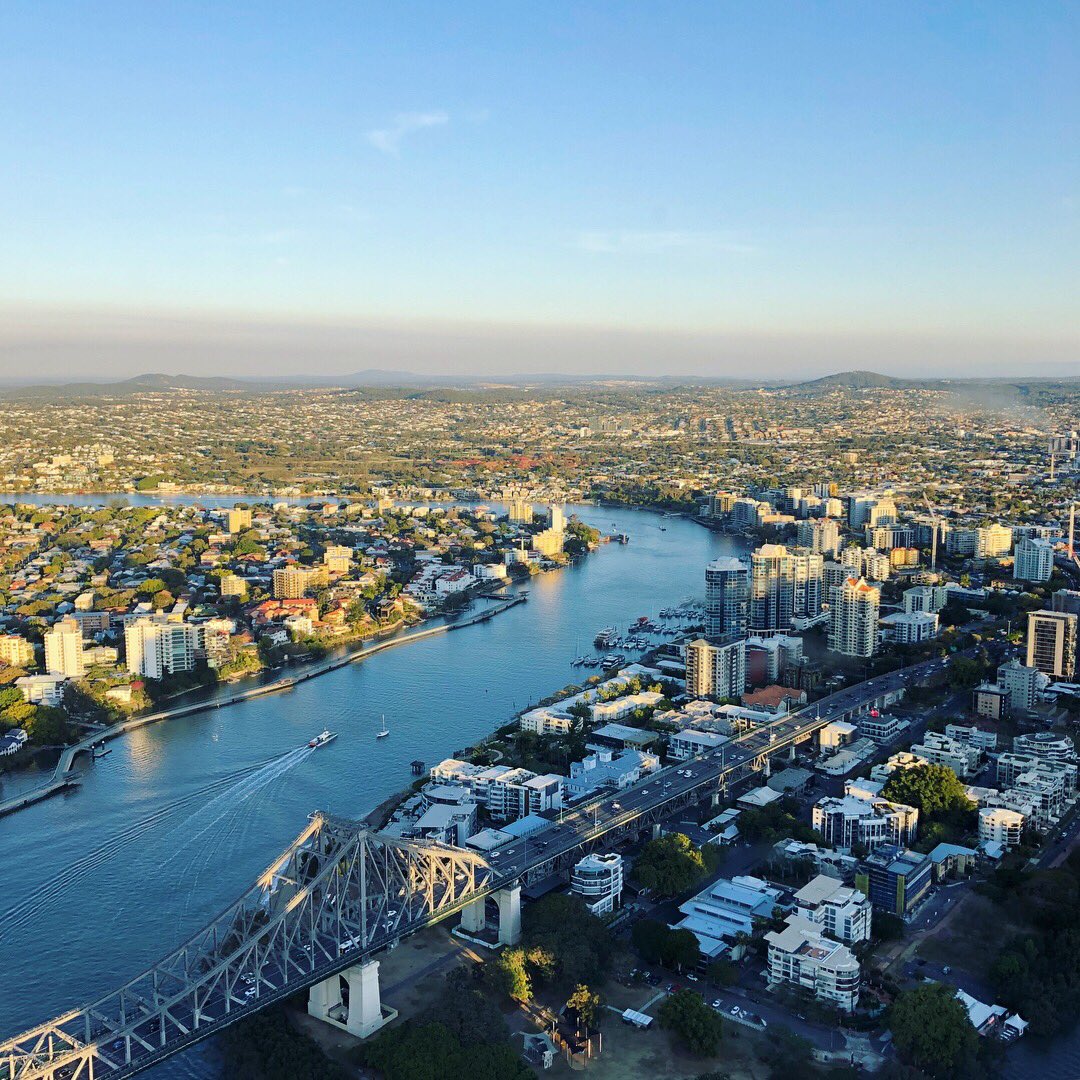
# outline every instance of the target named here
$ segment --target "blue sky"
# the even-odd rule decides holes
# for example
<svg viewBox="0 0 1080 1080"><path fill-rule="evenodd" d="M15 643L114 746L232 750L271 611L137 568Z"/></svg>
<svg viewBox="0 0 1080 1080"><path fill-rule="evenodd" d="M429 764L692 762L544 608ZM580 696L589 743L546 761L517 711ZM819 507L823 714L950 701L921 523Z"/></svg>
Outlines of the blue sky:
<svg viewBox="0 0 1080 1080"><path fill-rule="evenodd" d="M650 347L625 350L627 368L738 367L737 341L778 371L807 362L800 346L813 340L823 365L875 367L875 350L897 368L940 363L952 342L957 365L1057 367L1077 359L1080 228L1080 8L1073 4L461 3L40 3L7 6L0 34L0 365L18 364L29 344L51 365L92 357L105 371L154 367L154 343L171 346L174 364L197 370L207 345L282 326L326 333L422 331L427 344L397 350L397 366L439 369L439 333L500 340L498 358L478 347L476 369L580 368L598 331L608 335L595 370L619 370L618 345L637 333ZM380 366L381 349L327 350L325 370ZM542 348L513 356L515 333L559 342L545 364ZM126 336L147 344L145 364L137 351L106 348ZM699 354L679 350L688 338L711 345Z"/></svg>

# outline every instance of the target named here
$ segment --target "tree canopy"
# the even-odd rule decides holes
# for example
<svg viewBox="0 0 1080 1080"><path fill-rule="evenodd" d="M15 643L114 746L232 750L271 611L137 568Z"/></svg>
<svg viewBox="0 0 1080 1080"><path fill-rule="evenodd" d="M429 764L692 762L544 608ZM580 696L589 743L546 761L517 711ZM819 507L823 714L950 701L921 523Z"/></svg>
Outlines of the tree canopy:
<svg viewBox="0 0 1080 1080"><path fill-rule="evenodd" d="M969 1020L966 1009L956 998L952 988L943 984L927 983L901 993L892 1006L889 1023L897 1049L908 1062L938 1080L960 1077L973 1067L978 1049L978 1035Z"/></svg>
<svg viewBox="0 0 1080 1080"><path fill-rule="evenodd" d="M885 798L917 808L922 813L931 817L944 814L954 810L971 811L974 805L967 796L965 787L954 772L945 765L927 764L896 769L891 773L882 793Z"/></svg>
<svg viewBox="0 0 1080 1080"><path fill-rule="evenodd" d="M646 843L634 864L633 875L640 884L661 895L672 896L690 889L709 871L703 853L682 833L672 833Z"/></svg>
<svg viewBox="0 0 1080 1080"><path fill-rule="evenodd" d="M712 1057L718 1053L722 1034L722 1022L718 1014L694 990L682 989L666 998L657 1011L660 1025L677 1033L687 1050L695 1055Z"/></svg>
<svg viewBox="0 0 1080 1080"><path fill-rule="evenodd" d="M652 919L644 919L634 924L631 934L632 943L646 962L663 964L670 967L695 967L700 960L700 947L694 934L687 930L673 930L663 923Z"/></svg>

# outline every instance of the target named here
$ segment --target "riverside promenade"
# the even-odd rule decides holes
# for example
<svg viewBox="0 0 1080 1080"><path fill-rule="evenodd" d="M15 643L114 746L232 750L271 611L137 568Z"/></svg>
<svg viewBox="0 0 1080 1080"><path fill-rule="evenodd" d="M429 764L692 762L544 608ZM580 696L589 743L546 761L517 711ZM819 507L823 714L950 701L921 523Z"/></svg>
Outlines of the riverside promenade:
<svg viewBox="0 0 1080 1080"><path fill-rule="evenodd" d="M49 780L37 787L0 802L0 818L78 785L78 777L71 772L79 754L91 754L100 745L144 726L217 709L267 695L286 691L299 684L387 650L484 622L528 599L528 592L520 592L477 613L461 619L394 636L371 646L319 662L296 674L222 697L132 717L95 732L64 749Z"/></svg>

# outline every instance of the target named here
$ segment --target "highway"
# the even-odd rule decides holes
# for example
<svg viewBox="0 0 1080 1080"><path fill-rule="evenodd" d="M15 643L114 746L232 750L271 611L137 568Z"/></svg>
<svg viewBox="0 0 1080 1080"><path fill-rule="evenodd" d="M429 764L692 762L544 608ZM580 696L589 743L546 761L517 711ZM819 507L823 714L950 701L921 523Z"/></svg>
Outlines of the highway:
<svg viewBox="0 0 1080 1080"><path fill-rule="evenodd" d="M627 827L644 818L651 820L669 804L692 797L695 802L717 793L761 756L776 753L806 738L833 720L843 719L894 692L944 670L946 660L936 659L877 677L839 691L801 709L741 733L718 748L696 758L669 766L620 791L596 796L563 812L559 821L489 853L487 857L496 872L496 882L500 885L563 859L611 832Z"/></svg>

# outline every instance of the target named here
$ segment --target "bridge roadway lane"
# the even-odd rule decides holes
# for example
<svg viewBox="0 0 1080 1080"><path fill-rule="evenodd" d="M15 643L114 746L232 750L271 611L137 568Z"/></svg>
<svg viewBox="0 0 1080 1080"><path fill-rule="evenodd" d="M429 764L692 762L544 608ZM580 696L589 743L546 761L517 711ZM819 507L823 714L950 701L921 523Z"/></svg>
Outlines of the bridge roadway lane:
<svg viewBox="0 0 1080 1080"><path fill-rule="evenodd" d="M719 790L721 777L742 767L764 753L773 753L792 745L797 739L849 714L886 693L909 687L912 683L944 670L946 661L938 659L918 664L853 685L774 721L743 733L704 755L664 768L622 791L598 796L564 813L559 821L487 856L501 885L508 883L528 871L570 851L694 789L702 789L702 798Z"/></svg>

